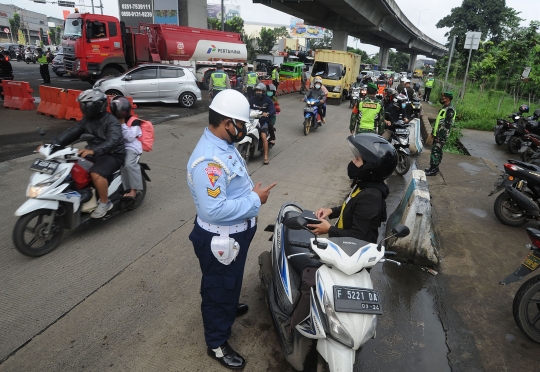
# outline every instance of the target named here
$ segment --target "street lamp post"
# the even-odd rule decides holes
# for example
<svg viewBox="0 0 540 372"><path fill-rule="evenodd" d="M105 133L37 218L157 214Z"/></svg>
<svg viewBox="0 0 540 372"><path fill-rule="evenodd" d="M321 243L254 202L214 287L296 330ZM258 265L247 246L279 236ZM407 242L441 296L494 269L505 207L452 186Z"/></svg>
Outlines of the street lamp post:
<svg viewBox="0 0 540 372"><path fill-rule="evenodd" d="M428 9L422 9L424 10L415 9L415 11L419 11L420 12L419 15L417 27L419 28L420 19L422 12L427 11L425 10L430 10Z"/></svg>

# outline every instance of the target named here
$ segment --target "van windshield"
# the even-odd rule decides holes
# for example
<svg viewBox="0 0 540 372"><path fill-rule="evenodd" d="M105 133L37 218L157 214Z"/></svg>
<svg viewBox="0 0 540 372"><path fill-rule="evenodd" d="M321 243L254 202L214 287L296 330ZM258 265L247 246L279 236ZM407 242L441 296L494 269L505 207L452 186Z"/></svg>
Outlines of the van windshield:
<svg viewBox="0 0 540 372"><path fill-rule="evenodd" d="M318 61L313 65L312 75L320 77L324 79L335 80L340 80L342 76L342 66L343 65L329 62L322 62Z"/></svg>
<svg viewBox="0 0 540 372"><path fill-rule="evenodd" d="M65 37L73 37L78 38L82 36L82 26L83 22L81 18L68 18L65 22L64 29L64 33L63 33Z"/></svg>
<svg viewBox="0 0 540 372"><path fill-rule="evenodd" d="M280 70L283 72L294 72L294 66L282 65L281 64Z"/></svg>

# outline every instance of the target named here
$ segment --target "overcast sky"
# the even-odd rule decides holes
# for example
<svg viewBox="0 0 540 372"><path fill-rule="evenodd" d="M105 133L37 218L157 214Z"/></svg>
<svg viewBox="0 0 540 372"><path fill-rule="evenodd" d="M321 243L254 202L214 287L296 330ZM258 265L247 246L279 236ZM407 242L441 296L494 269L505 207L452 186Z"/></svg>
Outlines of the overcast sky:
<svg viewBox="0 0 540 372"><path fill-rule="evenodd" d="M447 42L444 34L449 30L436 28L435 24L450 12L452 8L462 5L462 0L394 0L411 22L418 26L420 30L433 39L441 43ZM228 0L230 2L241 6L241 14L245 21L271 23L288 25L291 16L260 4L253 4L251 0ZM62 9L73 9L58 7L55 3L46 5L34 3L29 0L0 0L1 3L14 4L20 7L39 12L52 16L62 18ZM507 6L516 9L524 20L522 25L526 25L537 16L538 0L506 0ZM114 0L101 0L105 3L104 12L111 15L118 16L118 2ZM353 42L352 38L349 38L349 45L353 47L357 46L371 54L379 51L378 46L367 45ZM77 5L86 4L89 13L91 0L74 0ZM209 3L220 3L220 0L210 0ZM97 6L100 0L93 0Z"/></svg>

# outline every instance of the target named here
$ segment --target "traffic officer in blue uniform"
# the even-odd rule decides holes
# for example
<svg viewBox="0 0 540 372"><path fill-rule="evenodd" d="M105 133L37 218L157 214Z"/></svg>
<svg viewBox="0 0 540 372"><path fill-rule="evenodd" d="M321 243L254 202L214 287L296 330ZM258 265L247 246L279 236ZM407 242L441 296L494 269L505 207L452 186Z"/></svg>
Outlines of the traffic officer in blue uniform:
<svg viewBox="0 0 540 372"><path fill-rule="evenodd" d="M245 314L248 310L247 304L239 304L244 268L249 246L256 231L256 219L261 205L266 202L271 189L276 183L263 188L259 182L255 186L249 176L244 160L233 145L246 136L246 123L249 119L249 104L246 98L237 90L227 89L216 96L209 107L209 124L195 148L187 164L187 180L197 211L197 217L192 231L189 237L199 260L202 273L201 287L200 291L202 299L201 308L208 355L217 360L224 366L231 369L242 369L245 364L244 358L234 351L227 341L231 334L231 327L236 317Z"/></svg>

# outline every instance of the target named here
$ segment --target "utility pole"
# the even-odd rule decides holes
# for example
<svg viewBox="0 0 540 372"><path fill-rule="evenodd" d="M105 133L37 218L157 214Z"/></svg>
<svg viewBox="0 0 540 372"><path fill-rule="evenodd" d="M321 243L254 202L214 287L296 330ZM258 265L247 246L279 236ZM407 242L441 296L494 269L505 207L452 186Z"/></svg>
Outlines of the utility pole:
<svg viewBox="0 0 540 372"><path fill-rule="evenodd" d="M455 47L457 36L455 35L454 34L453 39L451 46L448 64L444 82L443 88L446 89L447 82L452 59Z"/></svg>
<svg viewBox="0 0 540 372"><path fill-rule="evenodd" d="M224 0L221 0L221 30L224 31Z"/></svg>

